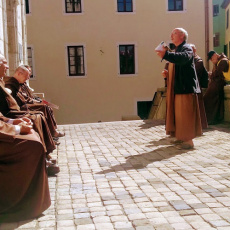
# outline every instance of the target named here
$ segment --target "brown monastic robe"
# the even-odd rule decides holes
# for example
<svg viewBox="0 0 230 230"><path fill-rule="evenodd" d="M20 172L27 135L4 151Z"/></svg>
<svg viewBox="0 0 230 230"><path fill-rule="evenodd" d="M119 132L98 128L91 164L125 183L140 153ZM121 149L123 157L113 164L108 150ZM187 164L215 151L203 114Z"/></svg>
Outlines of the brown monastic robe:
<svg viewBox="0 0 230 230"><path fill-rule="evenodd" d="M37 133L32 130L31 134L23 135L16 135L14 126L5 122L9 119L5 117L0 112L0 223L5 222L14 222L22 220L34 218L41 214L45 210L49 207L51 203L49 191L48 180L46 172L45 160L46 158L45 151Z"/></svg>
<svg viewBox="0 0 230 230"><path fill-rule="evenodd" d="M52 108L51 108L45 104L36 102L35 101L31 96L30 98L31 94L28 91L26 84L27 83L21 84L14 77L10 77L5 83L5 87L10 89L12 92L11 94L17 102L21 110L26 111L42 111L44 114L52 136L54 136L55 133L57 128L57 124L54 116Z"/></svg>
<svg viewBox="0 0 230 230"><path fill-rule="evenodd" d="M45 150L47 154L51 153L56 147L51 134L45 118L42 112L24 111L20 111L20 109L15 100L4 87L4 83L2 79L0 79L0 112L5 116L11 118L19 118L25 116L31 119L33 123L33 127L36 132L38 132L39 135L43 144Z"/></svg>
<svg viewBox="0 0 230 230"><path fill-rule="evenodd" d="M196 137L202 135L202 129L201 124L199 107L198 98L196 94L174 94L174 79L175 69L173 63L169 63L168 68L167 87L166 110L166 134L174 137L175 136L177 140L187 141L191 140Z"/></svg>
<svg viewBox="0 0 230 230"><path fill-rule="evenodd" d="M168 63L167 70L168 68L167 86L166 105L166 126L165 124L166 130L166 134L171 136L174 137L175 135L175 120L174 101L174 74L175 70L174 65L173 63Z"/></svg>

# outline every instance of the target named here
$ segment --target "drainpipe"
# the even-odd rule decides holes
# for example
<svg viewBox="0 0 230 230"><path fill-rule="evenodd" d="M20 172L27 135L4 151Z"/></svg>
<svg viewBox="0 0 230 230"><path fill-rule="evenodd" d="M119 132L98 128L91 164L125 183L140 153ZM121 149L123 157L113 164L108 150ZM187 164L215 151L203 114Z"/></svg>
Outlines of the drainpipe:
<svg viewBox="0 0 230 230"><path fill-rule="evenodd" d="M205 57L206 57L208 52L209 52L209 0L205 0ZM207 58L205 58L205 61L207 70L209 70L209 60L208 62Z"/></svg>

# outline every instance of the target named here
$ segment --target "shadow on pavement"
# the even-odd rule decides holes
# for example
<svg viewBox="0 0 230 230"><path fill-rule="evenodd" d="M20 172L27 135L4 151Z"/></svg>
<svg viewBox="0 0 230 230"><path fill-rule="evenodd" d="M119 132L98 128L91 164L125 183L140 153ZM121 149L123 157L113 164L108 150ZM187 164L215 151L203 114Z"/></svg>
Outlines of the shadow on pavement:
<svg viewBox="0 0 230 230"><path fill-rule="evenodd" d="M142 169L146 167L148 165L154 162L165 160L172 157L177 156L175 155L186 153L194 150L180 150L178 149L174 146L169 146L165 147L161 147L149 152L138 155L130 156L126 158L126 162L125 163L113 166L109 169L107 169L97 173L95 174L104 174L113 172L124 171L135 169Z"/></svg>

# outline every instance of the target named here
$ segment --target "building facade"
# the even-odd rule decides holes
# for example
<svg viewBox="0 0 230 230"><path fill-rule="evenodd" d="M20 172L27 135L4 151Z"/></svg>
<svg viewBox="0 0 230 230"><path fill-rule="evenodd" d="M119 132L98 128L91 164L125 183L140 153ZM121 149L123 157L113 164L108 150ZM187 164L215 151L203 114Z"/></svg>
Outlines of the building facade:
<svg viewBox="0 0 230 230"><path fill-rule="evenodd" d="M229 59L230 57L230 20L229 16L230 6L230 0L224 0L222 4L222 7L225 13L224 15L225 17L224 16L225 25L224 23L225 37L225 53L228 57Z"/></svg>
<svg viewBox="0 0 230 230"><path fill-rule="evenodd" d="M64 124L120 120L125 116L133 116L142 114L149 106L158 87L164 86L164 81L161 75L165 62L160 60L153 49L162 41L170 42L170 32L177 27L183 27L189 32L189 42L196 44L198 54L206 60L207 44L212 48L212 29L212 17L209 17L208 22L205 18L205 12L212 16L212 0L144 0L100 0L96 1L88 0L26 0L27 11L28 53L29 62L33 69L33 79L29 82L36 92L44 92L47 100L60 106L60 110L55 114L59 124ZM210 29L206 35L207 24Z"/></svg>
<svg viewBox="0 0 230 230"><path fill-rule="evenodd" d="M23 63L27 63L27 42L26 23L25 4L24 0L0 0L0 53L4 55L7 59L9 64L10 69L8 75L12 75L17 66Z"/></svg>
<svg viewBox="0 0 230 230"><path fill-rule="evenodd" d="M213 6L212 4L213 10L213 15L212 13L213 19L213 46L214 50L218 53L224 53L225 51L225 24L223 23L225 20L225 11L221 6L224 0L213 0Z"/></svg>

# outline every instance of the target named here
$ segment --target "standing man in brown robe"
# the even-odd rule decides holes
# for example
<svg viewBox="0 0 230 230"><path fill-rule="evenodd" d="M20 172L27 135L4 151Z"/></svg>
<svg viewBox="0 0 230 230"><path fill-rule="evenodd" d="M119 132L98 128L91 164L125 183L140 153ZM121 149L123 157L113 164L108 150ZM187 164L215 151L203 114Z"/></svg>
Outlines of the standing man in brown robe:
<svg viewBox="0 0 230 230"><path fill-rule="evenodd" d="M198 55L196 52L196 47L194 44L190 44L191 48L192 47L194 54L194 59L195 67L198 79L201 89L201 93L198 93L198 99L200 111L200 115L201 119L202 129L206 129L208 128L208 124L205 110L203 97L202 88L207 88L208 86L208 73L205 67L204 68L203 60Z"/></svg>
<svg viewBox="0 0 230 230"><path fill-rule="evenodd" d="M156 51L159 57L168 61L175 64L174 91L174 98L175 126L175 131L176 143L181 142L179 149L190 149L194 147L193 139L197 136L202 135L202 132L199 107L197 93L201 93L195 69L194 60L194 55L191 46L186 43L188 36L187 31L182 28L175 28L171 34L171 38L172 42L176 47L175 52L171 52L165 48L161 51Z"/></svg>
<svg viewBox="0 0 230 230"><path fill-rule="evenodd" d="M204 102L208 124L212 125L215 124L220 123L224 118L224 87L226 83L225 80L223 72L228 72L229 68L229 61L227 57L223 54L218 54L214 51L210 51L208 54L208 59L209 61L210 59L214 66L211 74L209 78L209 81L208 88L204 96Z"/></svg>
<svg viewBox="0 0 230 230"><path fill-rule="evenodd" d="M35 218L48 208L51 203L49 191L48 180L46 172L46 156L45 151L38 135L32 128L30 119L26 118L16 119L11 119L4 117L0 112L0 223L5 222L14 222L26 219ZM0 58L0 76L4 76L8 67L6 62Z"/></svg>

